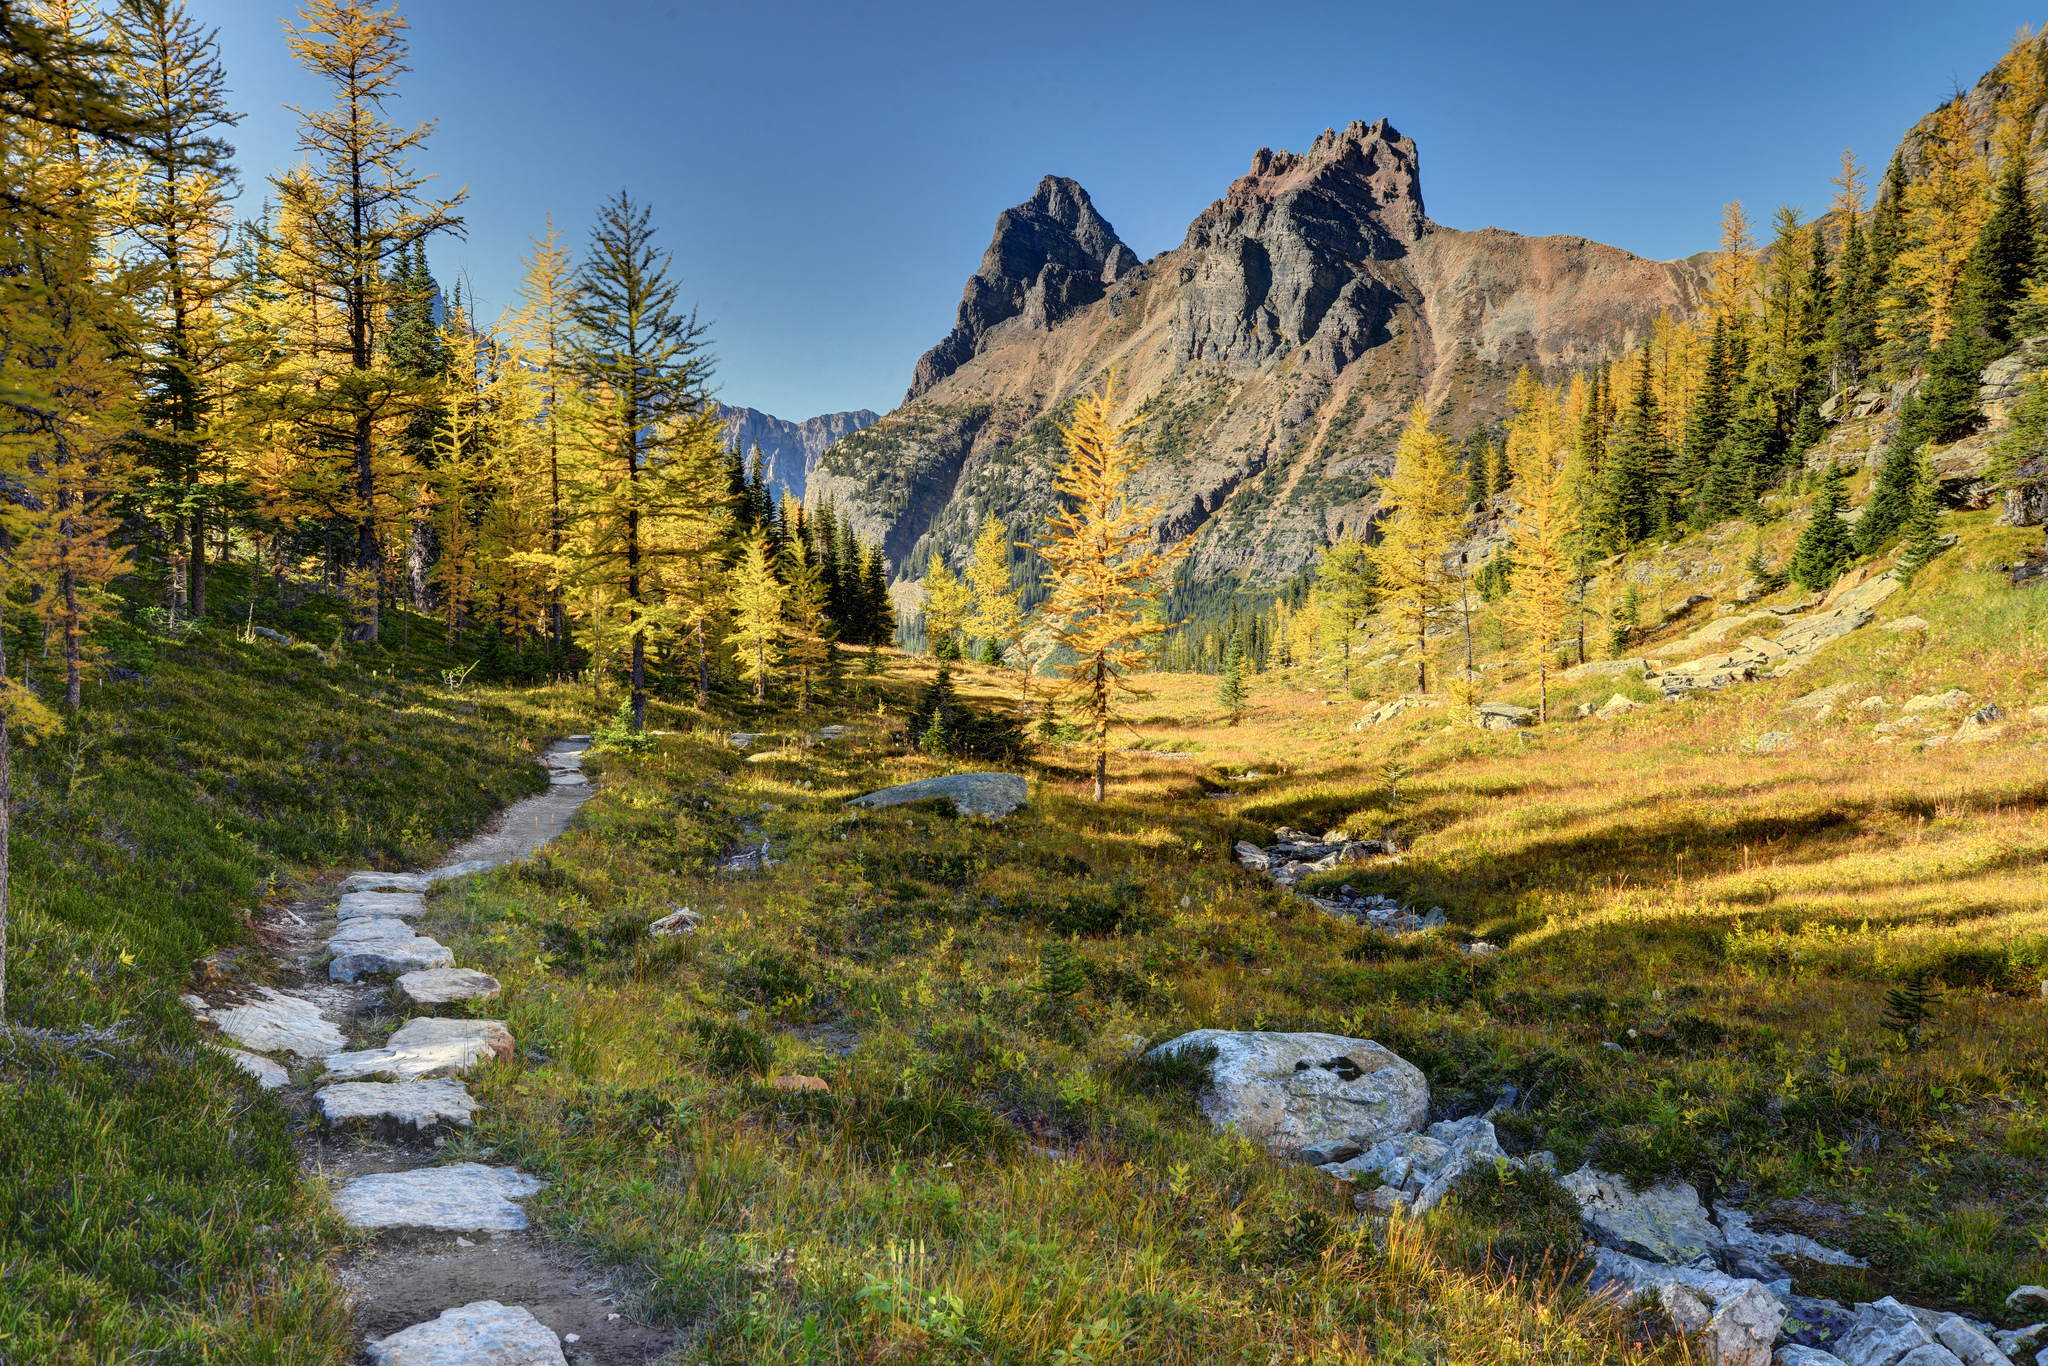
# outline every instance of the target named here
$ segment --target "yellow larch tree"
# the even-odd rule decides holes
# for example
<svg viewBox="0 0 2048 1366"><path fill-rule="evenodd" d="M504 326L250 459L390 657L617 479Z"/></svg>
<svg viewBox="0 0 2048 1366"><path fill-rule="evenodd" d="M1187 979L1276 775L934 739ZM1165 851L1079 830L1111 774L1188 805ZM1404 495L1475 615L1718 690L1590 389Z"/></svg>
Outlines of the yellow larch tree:
<svg viewBox="0 0 2048 1366"><path fill-rule="evenodd" d="M1719 249L1715 257L1708 295L1709 311L1734 331L1747 327L1759 289L1759 267L1753 231L1741 200L1733 200L1724 208Z"/></svg>
<svg viewBox="0 0 2048 1366"><path fill-rule="evenodd" d="M1417 691L1428 691L1427 632L1444 614L1457 588L1457 577L1445 560L1462 527L1464 487L1453 445L1433 427L1426 407L1418 402L1396 446L1394 468L1381 490L1381 503L1393 509L1380 523L1381 538L1368 552L1376 574L1381 606L1415 647Z"/></svg>
<svg viewBox="0 0 2048 1366"><path fill-rule="evenodd" d="M960 633L973 611L974 599L969 586L949 569L941 553L935 551L923 582L923 612L928 648L934 655L943 658L953 657Z"/></svg>
<svg viewBox="0 0 2048 1366"><path fill-rule="evenodd" d="M742 676L752 682L755 700L764 700L767 680L782 657L785 589L775 572L774 558L765 527L748 536L740 559L731 574L732 629L725 642L734 648Z"/></svg>
<svg viewBox="0 0 2048 1366"><path fill-rule="evenodd" d="M1581 518L1571 485L1562 406L1555 392L1545 392L1533 406L1516 413L1512 451L1518 511L1514 524L1512 587L1504 615L1510 626L1528 635L1539 664L1539 715L1547 723L1547 672L1552 654L1569 620Z"/></svg>
<svg viewBox="0 0 2048 1366"><path fill-rule="evenodd" d="M831 661L835 630L827 610L828 592L821 563L806 534L791 534L782 559L786 591L783 613L783 650L797 677L801 714L808 716L819 679Z"/></svg>
<svg viewBox="0 0 2048 1366"><path fill-rule="evenodd" d="M975 636L996 642L998 650L1015 665L1020 679L1020 711L1028 707L1031 662L1026 656L1023 639L1026 617L1021 605L1023 589L1012 585L1009 554L1012 542L1006 525L991 511L986 516L975 541L966 581L973 595L974 609L966 628Z"/></svg>
<svg viewBox="0 0 2048 1366"><path fill-rule="evenodd" d="M519 389L517 431L520 478L545 491L546 544L533 550L532 569L540 575L548 598L547 613L551 648L559 654L568 643L562 589L567 563L563 552L567 525L561 417L567 390L571 385L569 338L573 324L574 270L550 217L542 236L532 239L532 254L521 259L525 267L518 303L501 328L507 347L505 382Z"/></svg>
<svg viewBox="0 0 2048 1366"><path fill-rule="evenodd" d="M1068 457L1054 476L1061 505L1046 517L1047 536L1039 552L1047 564L1050 593L1041 610L1056 645L1071 651L1074 659L1064 666L1064 692L1079 701L1089 720L1089 741L1094 760L1094 800L1105 799L1108 734L1120 697L1142 696L1129 680L1149 667L1150 658L1141 643L1163 629L1155 611L1174 563L1188 551L1189 542L1157 550L1154 528L1164 508L1130 501L1129 484L1144 462L1138 443L1128 435L1138 419L1115 420L1119 388L1113 372L1100 388L1078 400L1071 423L1059 427Z"/></svg>
<svg viewBox="0 0 2048 1366"><path fill-rule="evenodd" d="M1905 243L1891 269L1880 325L1881 335L1913 356L1932 349L1946 339L1952 327L1952 312L1968 256L1991 209L1989 169L1981 152L1979 120L1960 94L1931 114L1921 146L1920 174L1908 183L1905 195L1903 234Z"/></svg>

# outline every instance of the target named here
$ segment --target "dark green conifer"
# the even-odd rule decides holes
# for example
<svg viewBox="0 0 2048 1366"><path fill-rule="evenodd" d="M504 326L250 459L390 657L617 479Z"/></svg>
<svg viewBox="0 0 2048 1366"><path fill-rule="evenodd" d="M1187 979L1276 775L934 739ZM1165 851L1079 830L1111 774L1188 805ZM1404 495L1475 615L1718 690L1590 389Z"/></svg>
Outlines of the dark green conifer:
<svg viewBox="0 0 2048 1366"><path fill-rule="evenodd" d="M1629 401L1601 474L1601 518L1603 533L1612 548L1619 550L1640 542L1669 521L1664 496L1666 454L1660 416L1653 393L1649 349L1644 348Z"/></svg>
<svg viewBox="0 0 2048 1366"><path fill-rule="evenodd" d="M1846 471L1831 463L1807 525L1796 542L1790 566L1792 578L1802 587L1810 591L1821 591L1831 586L1853 558L1852 536L1848 526L1839 515L1847 506Z"/></svg>
<svg viewBox="0 0 2048 1366"><path fill-rule="evenodd" d="M1483 431L1475 429L1468 438L1466 444L1466 462L1468 482L1468 503L1483 503L1492 494L1491 446Z"/></svg>

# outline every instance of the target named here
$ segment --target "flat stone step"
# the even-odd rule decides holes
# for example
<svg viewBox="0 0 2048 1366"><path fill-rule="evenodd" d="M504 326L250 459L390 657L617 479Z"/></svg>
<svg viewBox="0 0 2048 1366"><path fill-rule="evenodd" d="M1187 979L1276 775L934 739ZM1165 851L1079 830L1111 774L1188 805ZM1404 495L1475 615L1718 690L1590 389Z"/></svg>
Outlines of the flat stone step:
<svg viewBox="0 0 2048 1366"><path fill-rule="evenodd" d="M344 1184L334 1197L335 1208L349 1225L365 1229L413 1228L457 1232L518 1232L528 1228L527 1214L515 1201L527 1199L548 1184L513 1168L494 1168L470 1162L448 1166L360 1176Z"/></svg>
<svg viewBox="0 0 2048 1366"><path fill-rule="evenodd" d="M337 908L338 919L344 922L360 918L419 916L425 912L424 896L418 893L373 892L364 891L347 893L340 898Z"/></svg>
<svg viewBox="0 0 2048 1366"><path fill-rule="evenodd" d="M353 983L364 973L401 975L417 971L449 967L453 964L453 952L430 937L412 936L404 939L381 939L333 944L336 955L329 964L329 977L336 982Z"/></svg>
<svg viewBox="0 0 2048 1366"><path fill-rule="evenodd" d="M268 1090L281 1088L289 1084L289 1074L283 1066L273 1060L241 1050L215 1044L211 1047L229 1056L236 1065L255 1078L263 1089Z"/></svg>
<svg viewBox="0 0 2048 1366"><path fill-rule="evenodd" d="M426 874L387 873L373 871L361 871L352 874L341 885L340 889L343 894L358 892L417 893L427 891L432 884Z"/></svg>
<svg viewBox="0 0 2048 1366"><path fill-rule="evenodd" d="M502 860L481 859L463 861L432 870L423 875L430 884L485 872L499 866Z"/></svg>
<svg viewBox="0 0 2048 1366"><path fill-rule="evenodd" d="M414 927L402 919L387 916L357 918L342 922L327 941L330 947L379 940L412 938L416 933Z"/></svg>
<svg viewBox="0 0 2048 1366"><path fill-rule="evenodd" d="M439 1005L461 1000L490 999L500 992L500 982L495 978L472 969L451 967L410 973L400 976L396 985L408 1001L420 1005Z"/></svg>
<svg viewBox="0 0 2048 1366"><path fill-rule="evenodd" d="M458 1075L481 1062L512 1056L514 1039L501 1021L424 1018L412 1019L395 1031L383 1048L334 1054L326 1059L325 1083L390 1079L401 1082Z"/></svg>
<svg viewBox="0 0 2048 1366"><path fill-rule="evenodd" d="M247 1048L261 1052L287 1051L309 1059L322 1057L344 1046L347 1040L338 1027L324 1018L315 1003L268 987L258 987L260 1001L222 1007L209 1007L198 997L183 998L201 1018L211 1020L223 1034Z"/></svg>
<svg viewBox="0 0 2048 1366"><path fill-rule="evenodd" d="M314 1099L323 1120L332 1125L359 1123L402 1126L424 1131L437 1126L469 1127L478 1104L461 1082L450 1079L432 1079L398 1083L348 1082L324 1086Z"/></svg>
<svg viewBox="0 0 2048 1366"><path fill-rule="evenodd" d="M437 1319L417 1324L366 1346L373 1366L566 1366L557 1335L522 1306L507 1306L495 1301L482 1301L443 1311Z"/></svg>

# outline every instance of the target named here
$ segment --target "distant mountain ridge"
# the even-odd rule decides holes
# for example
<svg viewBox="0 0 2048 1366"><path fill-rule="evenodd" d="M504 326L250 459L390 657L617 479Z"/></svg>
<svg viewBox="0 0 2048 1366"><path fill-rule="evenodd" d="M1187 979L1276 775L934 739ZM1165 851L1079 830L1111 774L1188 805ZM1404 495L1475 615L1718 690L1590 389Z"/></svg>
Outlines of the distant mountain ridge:
<svg viewBox="0 0 2048 1366"><path fill-rule="evenodd" d="M806 496L809 478L821 455L833 442L880 420L880 414L865 409L820 415L795 423L749 407L735 407L716 402L716 412L722 423L725 446L748 453L759 447L771 482L801 501Z"/></svg>
<svg viewBox="0 0 2048 1366"><path fill-rule="evenodd" d="M1242 588L1272 588L1311 562L1328 540L1371 519L1399 430L1416 401L1426 400L1454 435L1503 423L1512 376L1525 363L1554 378L1646 335L1660 312L1689 317L1704 297L1704 261L1655 262L1579 237L1449 229L1426 218L1415 144L1382 120L1324 132L1305 153L1259 149L1247 173L1193 220L1182 245L1141 263L1074 181L1049 175L1031 199L1001 214L981 265L965 287L953 330L918 362L904 403L887 421L842 438L818 461L807 484L813 499L830 496L909 578L921 576L934 553L962 564L981 518L994 511L1021 540L1035 535L1052 505L1062 406L1115 368L1152 459L1134 491L1167 509L1156 528L1162 542L1196 537L1190 570L1198 580L1230 575Z"/></svg>

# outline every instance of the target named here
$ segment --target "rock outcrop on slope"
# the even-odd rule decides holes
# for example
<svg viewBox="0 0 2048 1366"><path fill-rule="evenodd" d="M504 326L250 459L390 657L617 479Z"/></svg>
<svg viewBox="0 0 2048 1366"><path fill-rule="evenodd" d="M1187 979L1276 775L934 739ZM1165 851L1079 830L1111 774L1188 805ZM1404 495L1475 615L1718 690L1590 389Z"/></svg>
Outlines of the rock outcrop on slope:
<svg viewBox="0 0 2048 1366"><path fill-rule="evenodd" d="M713 405L723 425L722 438L726 448L749 454L758 447L770 484L801 500L805 497L810 474L824 450L836 441L879 420L881 415L866 409L820 415L796 423L749 407L734 407L719 403Z"/></svg>
<svg viewBox="0 0 2048 1366"><path fill-rule="evenodd" d="M1432 403L1454 434L1501 423L1512 376L1523 363L1555 375L1645 335L1659 313L1688 314L1700 301L1705 272L1698 261L1658 263L1577 237L1527 237L1493 228L1462 232L1427 219L1415 144L1383 121L1324 132L1305 153L1259 150L1246 174L1193 220L1181 245L1140 264L1074 183L1049 176L1031 200L1002 214L982 265L967 285L953 332L919 362L905 405L879 423L836 442L821 458L810 482L812 500L830 496L909 578L922 575L934 552L962 564L978 522L991 510L1028 537L1052 505L1060 418L1070 400L1116 368L1152 457L1137 492L1164 505L1160 539L1196 538L1192 570L1198 579L1230 573L1248 586L1273 585L1308 563L1327 539L1370 519L1400 426L1418 398Z"/></svg>

